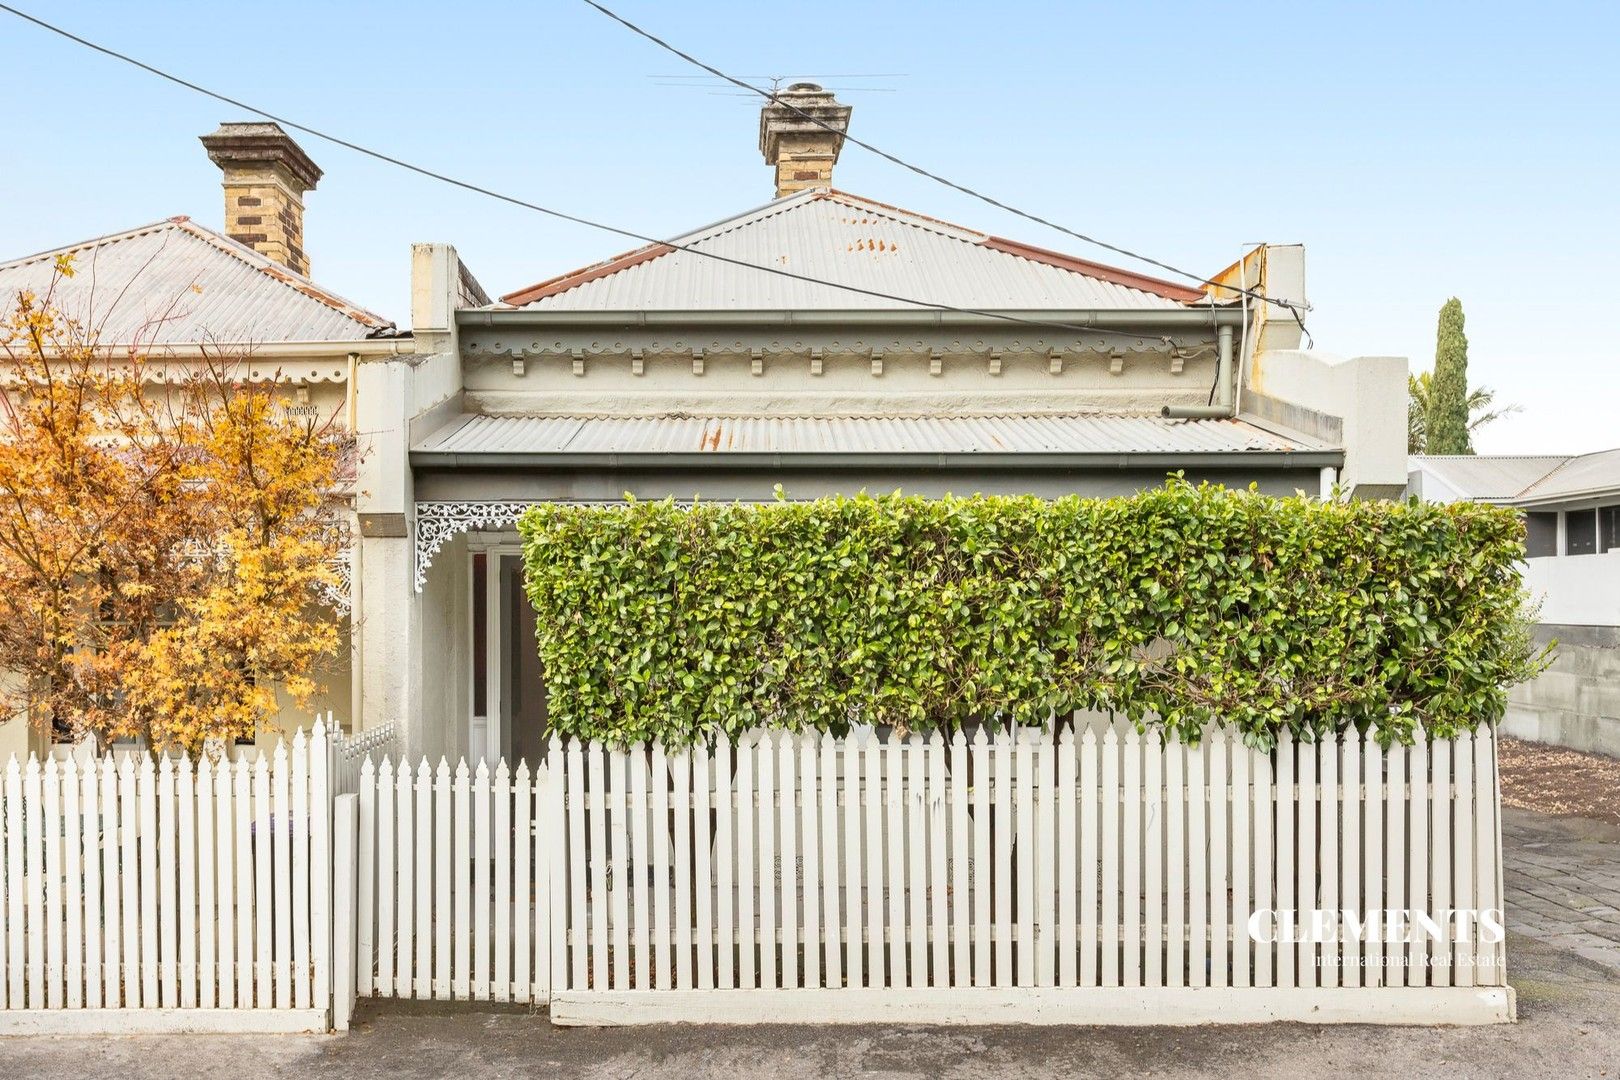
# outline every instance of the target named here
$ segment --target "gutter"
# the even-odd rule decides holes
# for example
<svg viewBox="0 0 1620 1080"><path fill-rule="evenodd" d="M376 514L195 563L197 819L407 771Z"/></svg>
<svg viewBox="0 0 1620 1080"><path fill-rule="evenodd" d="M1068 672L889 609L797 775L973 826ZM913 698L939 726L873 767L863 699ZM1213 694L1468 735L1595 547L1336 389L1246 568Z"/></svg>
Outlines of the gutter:
<svg viewBox="0 0 1620 1080"><path fill-rule="evenodd" d="M1022 326L1031 321L1042 325L1027 328L1042 331L1052 324L1143 331L1191 331L1213 327L1230 328L1242 326L1245 316L1240 308L1195 307L1186 309L1100 310L1011 310L977 313L931 309L814 309L594 311L461 309L456 312L456 325L470 328L520 326L603 328L691 328L715 326L810 327L893 326L919 327Z"/></svg>
<svg viewBox="0 0 1620 1080"><path fill-rule="evenodd" d="M161 344L139 347L121 344L95 346L111 360L126 357L133 351L149 362L173 359L185 360L223 357L234 359L328 359L351 356L366 359L415 354L414 339L403 337L317 341L222 343L218 344ZM48 350L47 355L59 355L61 350ZM243 354L232 350L252 350Z"/></svg>
<svg viewBox="0 0 1620 1080"><path fill-rule="evenodd" d="M1262 465L1282 469L1316 469L1344 464L1343 449L1280 451L1211 451L1192 453L1045 452L1035 453L977 452L906 453L902 452L808 452L804 453L716 451L600 453L572 452L472 452L413 450L409 454L411 466L424 469L479 470L518 469L639 469L662 470L691 468L784 469L861 469L948 471L994 468L1039 470L1094 469L1224 468Z"/></svg>

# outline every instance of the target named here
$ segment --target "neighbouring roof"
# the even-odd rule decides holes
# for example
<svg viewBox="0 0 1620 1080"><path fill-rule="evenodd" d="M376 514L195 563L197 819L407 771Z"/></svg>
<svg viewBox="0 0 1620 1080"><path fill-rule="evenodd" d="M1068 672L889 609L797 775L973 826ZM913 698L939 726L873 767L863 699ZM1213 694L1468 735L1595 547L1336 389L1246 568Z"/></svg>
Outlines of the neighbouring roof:
<svg viewBox="0 0 1620 1080"><path fill-rule="evenodd" d="M695 455L715 459L761 455L877 456L890 465L907 456L1053 457L1249 454L1333 454L1337 450L1299 437L1278 434L1241 419L1173 419L1144 415L1070 414L1060 415L791 417L787 416L700 417L691 415L628 417L462 415L415 444L411 457L419 463L476 464L479 460L506 463L523 458L585 459L635 455Z"/></svg>
<svg viewBox="0 0 1620 1080"><path fill-rule="evenodd" d="M130 230L0 264L0 301L9 304L18 291L29 290L41 296L52 287L57 257L71 254L75 276L56 280L52 299L58 310L96 332L102 345L159 345L353 340L378 335L394 325L388 319L357 306L244 245L179 216Z"/></svg>
<svg viewBox="0 0 1620 1080"><path fill-rule="evenodd" d="M652 244L506 295L499 306L544 311L866 309L905 310L915 305L820 284L826 281L946 306L986 310L1084 310L1181 309L1205 298L1201 290L1021 244L835 190L807 190L659 244ZM677 248L670 244L818 279L812 283L736 265Z"/></svg>
<svg viewBox="0 0 1620 1080"><path fill-rule="evenodd" d="M1486 502L1502 501L1511 498L1567 461L1566 455L1411 455L1408 467L1424 472L1437 479L1459 499ZM1425 498L1438 493L1425 491Z"/></svg>
<svg viewBox="0 0 1620 1080"><path fill-rule="evenodd" d="M1451 491L1456 498L1521 506L1620 493L1620 448L1580 455L1415 455L1410 458L1410 469L1423 472ZM1430 489L1420 492L1427 498L1441 494Z"/></svg>
<svg viewBox="0 0 1620 1080"><path fill-rule="evenodd" d="M1620 493L1620 448L1570 457L1555 469L1521 491L1512 501L1516 506L1586 497L1597 497Z"/></svg>

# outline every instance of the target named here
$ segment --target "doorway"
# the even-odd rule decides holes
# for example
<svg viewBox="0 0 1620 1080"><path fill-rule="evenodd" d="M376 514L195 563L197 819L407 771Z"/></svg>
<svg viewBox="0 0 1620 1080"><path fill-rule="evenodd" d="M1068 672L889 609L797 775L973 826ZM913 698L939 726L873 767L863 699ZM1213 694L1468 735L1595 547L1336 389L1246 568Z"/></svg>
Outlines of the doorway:
<svg viewBox="0 0 1620 1080"><path fill-rule="evenodd" d="M536 616L523 591L522 561L516 547L492 546L470 552L472 664L468 739L469 759L488 761L491 765L503 758L514 770L519 761L527 761L533 769L544 757L549 730L544 675L536 644Z"/></svg>

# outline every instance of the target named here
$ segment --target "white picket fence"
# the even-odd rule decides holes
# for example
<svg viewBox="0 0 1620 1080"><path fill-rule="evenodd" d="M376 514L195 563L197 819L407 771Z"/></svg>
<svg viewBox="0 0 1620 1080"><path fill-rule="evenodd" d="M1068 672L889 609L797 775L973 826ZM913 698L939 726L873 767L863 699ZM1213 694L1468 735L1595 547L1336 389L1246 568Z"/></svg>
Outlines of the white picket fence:
<svg viewBox="0 0 1620 1080"><path fill-rule="evenodd" d="M0 837L0 1031L262 1031L325 1030L331 998L331 837L326 727L318 721L307 738L301 731L266 757L220 762L124 753L92 759L10 761L4 769Z"/></svg>
<svg viewBox="0 0 1620 1080"><path fill-rule="evenodd" d="M1482 940L1306 943L1251 938L1250 913L1419 911L1443 922L1445 911L1502 908L1495 744L1491 732L1386 751L1356 736L1254 751L1220 728L1191 748L1088 716L1054 730L891 739L762 733L681 752L553 740L540 767L362 766L357 801L355 991L364 996L547 1002L562 1023L932 1020L950 1022L1176 1023L1262 1021L1486 1022L1512 1018L1502 945Z"/></svg>

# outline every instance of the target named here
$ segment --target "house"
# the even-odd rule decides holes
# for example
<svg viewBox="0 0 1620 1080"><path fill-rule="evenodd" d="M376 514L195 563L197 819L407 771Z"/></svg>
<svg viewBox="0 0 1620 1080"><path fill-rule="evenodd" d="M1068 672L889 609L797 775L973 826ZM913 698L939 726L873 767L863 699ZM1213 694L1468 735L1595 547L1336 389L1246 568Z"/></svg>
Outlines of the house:
<svg viewBox="0 0 1620 1080"><path fill-rule="evenodd" d="M1399 495L1406 487L1404 358L1335 358L1299 348L1307 309L1302 248L1260 245L1202 286L1175 283L988 234L836 188L833 175L852 111L818 86L798 83L761 110L758 146L777 177L772 200L711 224L507 291L498 301L482 298L452 247L420 244L413 250L413 353L359 366L355 425L368 441L356 497L361 537L355 586L360 618L356 650L364 726L401 720L409 754L537 757L546 705L518 570L516 516L535 501L606 502L623 497L756 500L861 491L1114 495L1161 484L1169 473L1279 493Z"/></svg>
<svg viewBox="0 0 1620 1080"><path fill-rule="evenodd" d="M222 171L226 228L223 234L182 215L0 263L0 301L10 306L19 291L51 292L56 308L94 333L112 362L134 350L147 354L157 374L198 364L205 356L240 358L246 378L283 387L289 408L297 413L328 418L353 431L357 365L410 352L413 342L387 319L335 294L311 279L303 234L304 196L323 175L296 142L273 123L226 124L201 139L209 155ZM346 720L360 712L347 656L322 675L327 691L315 706ZM42 749L45 736L18 720L0 722L0 761L17 752ZM58 256L71 255L76 274L53 282Z"/></svg>
<svg viewBox="0 0 1620 1080"><path fill-rule="evenodd" d="M1502 730L1511 735L1620 757L1620 449L1572 456L1415 456L1411 459L1409 491L1418 497L1445 502L1467 499L1515 507L1524 511L1526 530L1525 581L1538 606L1535 635L1541 643L1558 642L1551 667L1534 681L1512 689Z"/></svg>

